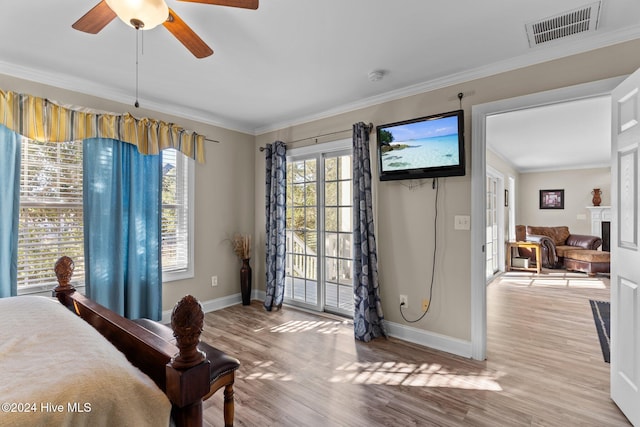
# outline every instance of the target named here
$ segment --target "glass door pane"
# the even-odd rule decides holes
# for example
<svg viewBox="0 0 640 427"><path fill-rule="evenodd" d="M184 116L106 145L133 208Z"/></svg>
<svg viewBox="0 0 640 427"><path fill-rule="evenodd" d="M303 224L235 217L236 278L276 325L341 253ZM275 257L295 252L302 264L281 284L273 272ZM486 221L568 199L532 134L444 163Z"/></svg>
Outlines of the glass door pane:
<svg viewBox="0 0 640 427"><path fill-rule="evenodd" d="M315 158L296 161L290 161L287 165L287 210L286 241L287 255L285 290L285 298L301 304L318 308L320 299L320 290L318 284L318 202L318 183L317 162Z"/></svg>
<svg viewBox="0 0 640 427"><path fill-rule="evenodd" d="M352 159L349 141L344 140L338 149L308 152L297 156L293 154L287 158L287 219L286 232L287 242L285 302L314 310L331 312L352 317L354 303L352 270L353 266L352 229Z"/></svg>
<svg viewBox="0 0 640 427"><path fill-rule="evenodd" d="M487 210L486 215L486 277L489 278L493 276L499 269L498 254L499 247L498 238L497 199L498 179L487 175L486 184L486 206Z"/></svg>
<svg viewBox="0 0 640 427"><path fill-rule="evenodd" d="M353 316L353 300L352 260L353 256L352 239L352 163L350 154L339 155L333 154L324 156L324 228L324 280L325 310Z"/></svg>

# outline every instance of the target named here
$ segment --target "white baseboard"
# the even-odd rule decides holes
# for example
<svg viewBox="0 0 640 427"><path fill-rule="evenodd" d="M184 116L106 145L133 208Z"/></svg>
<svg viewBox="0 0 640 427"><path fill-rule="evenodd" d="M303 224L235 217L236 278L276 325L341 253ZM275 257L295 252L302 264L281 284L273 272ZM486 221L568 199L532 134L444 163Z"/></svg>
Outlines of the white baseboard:
<svg viewBox="0 0 640 427"><path fill-rule="evenodd" d="M465 357L470 359L472 355L471 348L471 342L439 334L392 322L386 321L384 323L388 334L392 337L417 344L427 347Z"/></svg>
<svg viewBox="0 0 640 427"><path fill-rule="evenodd" d="M240 293L205 301L200 301L205 313L222 309L231 306L239 304L243 301ZM173 309L162 311L162 317L161 322L168 325L171 321L171 316ZM257 300L264 301L265 295L265 291L255 290L252 291L252 300Z"/></svg>
<svg viewBox="0 0 640 427"><path fill-rule="evenodd" d="M392 337L442 351L468 358L471 358L471 342L454 338L447 336L404 325L391 322L385 320L385 326L388 334ZM237 293L229 296L201 302L205 313L222 309L242 302L241 294ZM254 289L252 293L252 300L264 301L266 296L265 291ZM172 310L167 310L162 312L162 323L166 324L170 323Z"/></svg>

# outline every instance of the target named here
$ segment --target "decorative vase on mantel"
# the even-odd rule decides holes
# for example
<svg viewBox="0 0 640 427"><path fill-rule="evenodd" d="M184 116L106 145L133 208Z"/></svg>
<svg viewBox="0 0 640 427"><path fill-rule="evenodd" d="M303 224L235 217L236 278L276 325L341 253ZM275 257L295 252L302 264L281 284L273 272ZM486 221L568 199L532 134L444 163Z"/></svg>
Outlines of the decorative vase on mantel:
<svg viewBox="0 0 640 427"><path fill-rule="evenodd" d="M602 193L600 189L595 187L591 193L593 196L592 200L593 206L600 206L601 202L601 195Z"/></svg>
<svg viewBox="0 0 640 427"><path fill-rule="evenodd" d="M245 258L247 259L242 259L242 265L240 271L241 294L242 296L242 305L250 305L251 301L252 281L252 272L250 264L249 265L250 258Z"/></svg>

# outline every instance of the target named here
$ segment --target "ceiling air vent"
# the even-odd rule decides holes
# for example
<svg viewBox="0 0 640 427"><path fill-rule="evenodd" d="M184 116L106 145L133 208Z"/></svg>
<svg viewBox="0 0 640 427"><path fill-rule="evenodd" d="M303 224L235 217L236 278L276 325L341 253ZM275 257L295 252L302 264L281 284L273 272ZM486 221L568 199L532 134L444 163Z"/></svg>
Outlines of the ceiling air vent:
<svg viewBox="0 0 640 427"><path fill-rule="evenodd" d="M570 11L538 21L526 24L526 29L530 47L538 46L556 40L582 33L594 32L597 28L602 3L598 1L577 9Z"/></svg>

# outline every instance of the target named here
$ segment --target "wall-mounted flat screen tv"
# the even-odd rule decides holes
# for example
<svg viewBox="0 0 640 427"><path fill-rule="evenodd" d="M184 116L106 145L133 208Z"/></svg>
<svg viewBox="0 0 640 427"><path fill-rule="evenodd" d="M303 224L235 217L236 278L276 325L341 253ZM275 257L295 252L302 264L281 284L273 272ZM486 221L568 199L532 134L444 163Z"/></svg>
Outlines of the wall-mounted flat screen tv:
<svg viewBox="0 0 640 427"><path fill-rule="evenodd" d="M455 176L465 176L464 139L464 121L463 110L449 112L400 122L377 126L377 147L379 162L380 181Z"/></svg>

